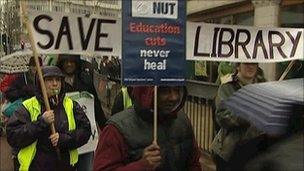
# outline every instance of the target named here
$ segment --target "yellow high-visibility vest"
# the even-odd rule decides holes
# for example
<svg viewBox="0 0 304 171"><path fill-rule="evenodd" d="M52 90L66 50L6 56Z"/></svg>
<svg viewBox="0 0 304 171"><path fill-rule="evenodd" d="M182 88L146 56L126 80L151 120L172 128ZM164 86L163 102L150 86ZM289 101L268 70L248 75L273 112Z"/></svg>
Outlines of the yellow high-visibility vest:
<svg viewBox="0 0 304 171"><path fill-rule="evenodd" d="M21 149L18 153L18 161L20 165L19 169L20 171L24 171L29 170L30 165L35 156L36 152L36 150L37 140L28 146ZM29 111L31 117L31 121L37 121L38 116L40 115L41 107L36 97L31 97L33 98L28 99L23 102L23 106ZM70 98L66 97L65 97L63 101L63 105L67 116L68 122L69 131L77 129L76 128L76 126L73 111L73 102ZM74 166L78 161L78 153L77 149L73 149L69 151L70 159L70 165Z"/></svg>
<svg viewBox="0 0 304 171"><path fill-rule="evenodd" d="M124 109L126 109L132 106L132 104L133 106L132 101L127 90L127 87L122 87L121 90L122 90L123 100Z"/></svg>

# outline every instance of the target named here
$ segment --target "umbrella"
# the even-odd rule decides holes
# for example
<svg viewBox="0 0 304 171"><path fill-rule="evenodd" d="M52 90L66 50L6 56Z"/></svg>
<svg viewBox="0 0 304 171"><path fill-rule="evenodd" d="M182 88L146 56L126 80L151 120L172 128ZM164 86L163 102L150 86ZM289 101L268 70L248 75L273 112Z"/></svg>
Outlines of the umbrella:
<svg viewBox="0 0 304 171"><path fill-rule="evenodd" d="M25 50L23 51L18 51L8 55L0 58L0 72L9 74L14 73L26 72L28 69L28 63L32 55L32 51L30 50Z"/></svg>
<svg viewBox="0 0 304 171"><path fill-rule="evenodd" d="M299 79L293 79L281 81L269 82L256 84L252 84L244 87L236 92L230 97L222 103L223 107L227 108L235 114L240 117L254 124L257 128L266 133L274 135L278 135L283 134L287 131L287 127L289 126L289 120L292 115L294 115L294 106L304 106L304 93L303 89L304 85L304 78Z"/></svg>

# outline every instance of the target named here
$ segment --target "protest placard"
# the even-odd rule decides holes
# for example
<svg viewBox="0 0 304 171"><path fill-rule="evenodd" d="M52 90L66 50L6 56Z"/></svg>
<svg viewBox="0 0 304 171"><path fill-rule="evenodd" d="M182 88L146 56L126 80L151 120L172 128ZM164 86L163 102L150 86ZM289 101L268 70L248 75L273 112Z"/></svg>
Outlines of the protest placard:
<svg viewBox="0 0 304 171"><path fill-rule="evenodd" d="M91 54L98 54L121 55L121 18L109 18L108 16L94 15L88 17L84 15L78 15L70 13L51 12L41 11L29 11L29 20L35 43L38 53L47 54L57 54L61 53L72 54L84 54L82 55Z"/></svg>
<svg viewBox="0 0 304 171"><path fill-rule="evenodd" d="M83 15L55 12L29 11L29 20L33 34L38 53L43 54L57 54L61 53L86 55L101 54L120 57L122 52L125 57L123 60L124 65L123 68L127 75L132 74L135 76L125 77L124 83L130 84L144 82L150 84L157 82L173 83L183 81L180 77L182 72L176 68L182 68L184 60L180 59L186 48L187 56L186 60L219 61L242 62L260 62L264 63L290 61L291 60L303 59L303 53L304 28L296 28L260 27L231 25L211 24L200 22L187 22L187 31L184 23L186 19L181 7L180 2L171 0L165 1L154 0L152 1L134 1L133 5L129 4L131 1L124 2L123 5L127 3L124 18L124 26L122 30L121 24L122 22L120 18L113 18L98 15L87 17ZM163 75L162 82L156 75ZM123 39L124 50L123 51L121 45ZM135 73L142 73L139 75L133 73ZM175 77L171 78L175 73Z"/></svg>
<svg viewBox="0 0 304 171"><path fill-rule="evenodd" d="M81 106L84 111L90 122L91 128L91 133L92 133L88 142L88 143L79 148L78 149L79 154L87 153L90 152L95 151L98 141L98 132L97 127L95 122L94 103L94 97L93 95L89 93L84 91L85 92L76 92L66 93L66 96L70 97L73 100L77 102Z"/></svg>
<svg viewBox="0 0 304 171"><path fill-rule="evenodd" d="M159 0L143 1L131 0L129 1L123 1L123 9L122 48L122 81L124 85L180 85L184 84L185 78L185 36L186 16L185 1L169 0Z"/></svg>
<svg viewBox="0 0 304 171"><path fill-rule="evenodd" d="M251 27L246 26L212 24L189 22L187 24L187 59L190 60L219 61L244 62L260 62L264 63L288 61L299 59L303 59L303 36L304 29L288 28Z"/></svg>

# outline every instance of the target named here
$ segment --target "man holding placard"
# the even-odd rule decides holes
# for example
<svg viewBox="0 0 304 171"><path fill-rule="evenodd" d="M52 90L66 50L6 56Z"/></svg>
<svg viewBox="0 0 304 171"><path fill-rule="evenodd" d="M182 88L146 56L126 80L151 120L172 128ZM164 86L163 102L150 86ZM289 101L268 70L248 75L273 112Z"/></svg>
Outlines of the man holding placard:
<svg viewBox="0 0 304 171"><path fill-rule="evenodd" d="M199 159L200 155L198 147L195 141L191 124L185 113L181 110L184 104L186 95L185 82L185 49L186 3L182 0L169 0L171 1L157 0L142 1L134 0L126 0L122 2L122 19L123 23L122 32L122 82L124 86L134 86L130 95L133 104L132 108L123 111L112 116L107 123L101 134L97 148L94 163L94 170L164 170L168 171L173 170L201 170Z"/></svg>
<svg viewBox="0 0 304 171"><path fill-rule="evenodd" d="M153 87L142 86L133 88L131 96L133 97L134 107L116 114L110 118L102 132L99 141L96 151L94 166L94 170L110 170L114 169L133 170L143 170L147 169L166 170L201 170L199 159L200 155L198 147L195 141L191 124L185 113L181 110L184 104L186 95L186 89L180 86L174 87L165 86L158 88L157 105L158 120L157 143L153 143L153 101L154 91Z"/></svg>
<svg viewBox="0 0 304 171"><path fill-rule="evenodd" d="M235 92L243 87L247 85L267 81L264 77L259 76L258 71L258 63L235 63L235 71L233 75L231 75L229 81L228 79L224 82L220 86L217 93L216 100L216 106L215 117L216 121L220 127L219 131L215 137L211 146L214 154L214 158L217 166L217 170L221 171L224 170L243 170L243 166L252 158L267 147L267 139L264 137L263 132L260 131L252 124L234 114L232 111L226 108L221 105L222 102L230 97Z"/></svg>

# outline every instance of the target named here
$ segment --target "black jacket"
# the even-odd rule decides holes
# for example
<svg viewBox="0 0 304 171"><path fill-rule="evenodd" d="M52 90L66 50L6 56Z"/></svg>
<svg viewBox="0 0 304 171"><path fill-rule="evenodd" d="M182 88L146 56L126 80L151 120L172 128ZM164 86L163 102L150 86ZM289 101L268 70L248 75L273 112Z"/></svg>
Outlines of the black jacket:
<svg viewBox="0 0 304 171"><path fill-rule="evenodd" d="M36 122L31 122L30 114L24 106L21 106L13 115L8 121L7 130L7 138L8 142L13 148L20 149L25 147L31 144L38 139L37 146L37 151L34 159L30 167L30 170L45 170L46 168L50 170L56 170L55 166L59 164L56 163L57 159L55 148L53 147L49 138L51 131L49 125L43 120L42 115L46 109L43 101L40 92L36 92L36 96L41 106L41 113ZM80 106L77 102L73 101L73 112L75 120L76 125L76 129L72 131L68 131L68 122L63 105L64 93L59 93L59 101L58 105L53 104L51 98L50 101L51 109L54 110L55 116L55 128L59 135L58 147L59 147L61 154L61 161L66 164L69 164L69 150L77 148L87 143L91 134L90 127L90 123L87 117L84 112Z"/></svg>
<svg viewBox="0 0 304 171"><path fill-rule="evenodd" d="M86 91L94 95L94 104L95 120L99 127L102 128L106 122L106 118L102 109L100 100L98 98L97 93L94 87L93 82L93 75L91 71L87 66L91 66L85 61L81 61L79 56L75 55L77 56L63 56L59 57L56 65L63 71L63 65L64 61L68 58L72 58L75 60L76 64L76 70L74 74L74 78L73 85L71 85L65 82L66 81L63 82L64 86L63 85L64 89L65 92Z"/></svg>

